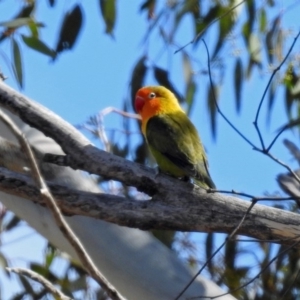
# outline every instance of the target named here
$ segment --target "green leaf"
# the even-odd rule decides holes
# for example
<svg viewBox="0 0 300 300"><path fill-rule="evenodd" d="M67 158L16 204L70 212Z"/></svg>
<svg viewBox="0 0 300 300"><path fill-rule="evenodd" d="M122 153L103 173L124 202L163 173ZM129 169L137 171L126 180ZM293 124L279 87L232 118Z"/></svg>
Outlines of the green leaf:
<svg viewBox="0 0 300 300"><path fill-rule="evenodd" d="M242 62L240 58L237 58L235 66L234 75L235 94L236 105L236 109L239 114L241 107L241 99L242 93L241 93L243 81L243 69Z"/></svg>
<svg viewBox="0 0 300 300"><path fill-rule="evenodd" d="M196 92L197 86L195 82L191 80L188 84L186 90L186 94L185 99L188 106L187 107L187 115L190 115L190 113L193 107L194 103L195 103L194 98Z"/></svg>
<svg viewBox="0 0 300 300"><path fill-rule="evenodd" d="M12 43L13 59L13 63L12 65L14 74L17 81L20 87L23 88L23 77L22 60L19 46L17 42L13 37L12 39Z"/></svg>
<svg viewBox="0 0 300 300"><path fill-rule="evenodd" d="M39 39L33 36L29 37L22 35L22 38L25 44L32 49L33 49L54 59L56 55L56 52L48 47L46 44Z"/></svg>
<svg viewBox="0 0 300 300"><path fill-rule="evenodd" d="M82 26L83 18L82 10L80 6L76 5L73 9L65 14L62 25L60 29L59 39L56 46L56 52L59 53L66 50L71 49L72 49L79 35Z"/></svg>
<svg viewBox="0 0 300 300"><path fill-rule="evenodd" d="M259 13L259 28L261 33L262 31L262 33L266 31L267 23L267 17L266 12L264 8L262 8Z"/></svg>
<svg viewBox="0 0 300 300"><path fill-rule="evenodd" d="M135 109L134 101L135 99L135 95L139 88L140 89L143 85L144 79L146 75L147 69L146 65L145 64L146 57L144 56L142 56L138 61L133 70L131 78L131 103L134 111Z"/></svg>
<svg viewBox="0 0 300 300"><path fill-rule="evenodd" d="M180 103L183 103L184 101L183 97L182 96L176 89L169 79L169 75L167 71L158 67L154 67L154 76L158 83L163 86L167 88L172 91Z"/></svg>
<svg viewBox="0 0 300 300"><path fill-rule="evenodd" d="M28 22L28 27L31 33L31 35L37 38L39 37L39 28L41 27L45 27L44 23L39 22L35 22L35 21L31 19L29 23Z"/></svg>
<svg viewBox="0 0 300 300"><path fill-rule="evenodd" d="M115 25L116 15L116 1L114 0L100 0L100 7L102 15L103 18L106 25L105 33L112 35L113 30Z"/></svg>

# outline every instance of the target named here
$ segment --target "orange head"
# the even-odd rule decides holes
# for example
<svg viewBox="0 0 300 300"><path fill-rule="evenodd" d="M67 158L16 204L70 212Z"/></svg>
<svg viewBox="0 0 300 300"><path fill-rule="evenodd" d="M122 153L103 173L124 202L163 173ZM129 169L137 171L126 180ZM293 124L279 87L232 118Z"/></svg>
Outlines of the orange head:
<svg viewBox="0 0 300 300"><path fill-rule="evenodd" d="M141 116L143 122L147 122L149 118L158 114L171 113L180 110L182 111L177 99L171 91L166 88L162 86L147 86L138 90L136 94L135 101L135 109Z"/></svg>

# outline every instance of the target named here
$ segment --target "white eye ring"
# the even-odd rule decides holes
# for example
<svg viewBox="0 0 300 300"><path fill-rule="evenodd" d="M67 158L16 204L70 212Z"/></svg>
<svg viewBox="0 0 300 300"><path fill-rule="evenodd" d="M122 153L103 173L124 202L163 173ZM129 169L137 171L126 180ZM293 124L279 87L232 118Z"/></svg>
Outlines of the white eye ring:
<svg viewBox="0 0 300 300"><path fill-rule="evenodd" d="M153 92L152 92L149 94L149 98L152 99L156 97L156 94Z"/></svg>

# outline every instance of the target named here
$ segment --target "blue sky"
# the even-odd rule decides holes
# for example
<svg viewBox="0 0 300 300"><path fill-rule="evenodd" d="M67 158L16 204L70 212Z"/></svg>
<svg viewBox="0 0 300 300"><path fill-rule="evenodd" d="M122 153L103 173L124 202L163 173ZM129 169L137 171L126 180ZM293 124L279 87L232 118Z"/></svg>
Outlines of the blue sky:
<svg viewBox="0 0 300 300"><path fill-rule="evenodd" d="M83 30L73 51L60 55L54 64L49 58L33 51L22 44L23 65L25 72L24 94L41 103L74 125L84 122L88 117L109 106L113 106L121 109L125 97L129 96L129 86L132 67L145 51L141 41L147 29L146 14L141 15L138 11L137 1L118 1L118 13L114 39L104 34L105 28L97 1L81 2L85 12L85 20ZM225 122L222 118L218 117L217 138L214 142L211 134L204 92L208 83L207 75L197 77L199 85L196 102L191 118L199 131L208 154L211 175L218 188L229 190L233 189L257 195L267 192L271 193L279 189L275 179L277 174L285 170L265 156L251 149ZM270 74L261 74L255 71L243 90L242 109L239 117L235 111L232 77L227 76L220 92L220 105L223 111L245 135L258 145L258 138L253 125L256 109ZM69 1L58 1L54 9L49 9L46 1L39 1L37 18L46 24L46 28L41 31L41 37L45 42L54 47L62 13L72 7ZM44 241L35 235L26 242L22 241L22 253L16 243L5 247L7 242L25 234L29 229L4 236L1 250L11 258L14 265L23 263L24 252L30 253L31 257L41 259L42 255L37 249L43 249ZM276 131L287 119L281 99L283 95L282 90L276 100L270 126L265 126L266 107L263 107L260 122L263 135L267 141L271 141ZM183 94L183 86L182 54L164 53L155 64L171 71L171 79ZM9 42L4 42L0 49L0 69L8 77L7 84L17 89L16 82L2 58L1 52L11 55L11 47ZM191 21L186 16L175 40L182 45L193 39ZM15 1L1 1L0 21L5 21L15 14ZM294 164L281 142L281 137L274 147L272 152L275 156L292 165ZM162 48L156 34L150 37L148 55L153 61ZM105 116L105 127L122 129L122 119L117 115ZM203 45L199 45L193 56L199 58L199 68L206 69L206 53ZM290 29L297 30L292 20L296 20L297 12L290 9L283 17L283 21ZM216 35L213 26L205 37L211 51ZM278 1L279 5L274 10L275 14L295 1ZM297 133L288 133L283 136L295 141L298 137ZM145 84L155 83L150 73ZM291 43L293 35L290 35L287 44ZM134 134L134 141L138 141L139 136ZM234 58L228 55L228 61ZM133 132L138 129L132 126ZM7 295L13 292L8 289Z"/></svg>

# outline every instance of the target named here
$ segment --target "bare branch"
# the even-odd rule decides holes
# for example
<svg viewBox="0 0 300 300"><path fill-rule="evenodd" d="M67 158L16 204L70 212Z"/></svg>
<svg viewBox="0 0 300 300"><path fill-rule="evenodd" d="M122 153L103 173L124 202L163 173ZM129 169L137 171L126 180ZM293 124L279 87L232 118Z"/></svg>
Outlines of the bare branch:
<svg viewBox="0 0 300 300"><path fill-rule="evenodd" d="M15 274L26 276L35 281L40 283L44 288L56 298L63 300L71 300L73 299L65 295L59 290L49 281L45 278L39 274L31 270L22 268L6 268L7 271L17 273Z"/></svg>
<svg viewBox="0 0 300 300"><path fill-rule="evenodd" d="M73 247L81 261L82 264L86 269L90 276L97 281L99 285L103 288L110 297L115 300L120 300L125 299L118 292L107 280L97 268L90 257L87 253L82 244L63 217L59 208L51 194L45 182L42 177L40 172L35 158L30 146L25 137L20 130L7 115L0 111L0 118L9 128L15 136L19 142L21 146L21 150L25 151L31 168L31 172L36 183L40 191L40 195L45 201L48 207L52 212L57 224L61 231Z"/></svg>
<svg viewBox="0 0 300 300"><path fill-rule="evenodd" d="M139 201L113 195L92 193L79 191L49 182L47 184L63 213L67 215L81 215L103 220L125 226L139 228L143 230L156 229L168 229L182 231L216 232L231 233L237 226L249 207L249 202L233 197L212 193L205 193L199 188L194 187L190 184L162 175L158 175L157 180L165 184L165 195L156 196L148 201ZM258 239L271 240L276 243L280 243L290 245L300 237L300 220L298 214L274 208L256 204L248 215L237 233ZM0 191L15 195L33 201L42 205L46 205L32 179L27 175L16 173L0 167ZM153 172L149 172L149 177Z"/></svg>

